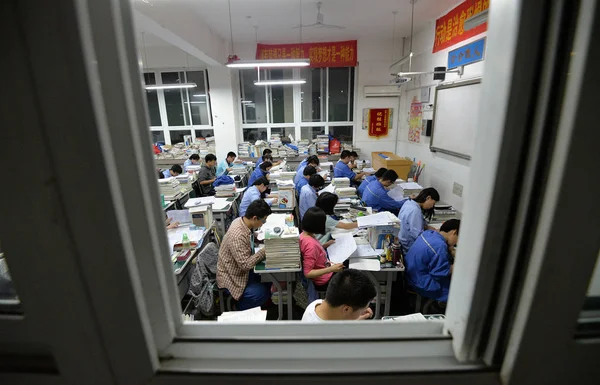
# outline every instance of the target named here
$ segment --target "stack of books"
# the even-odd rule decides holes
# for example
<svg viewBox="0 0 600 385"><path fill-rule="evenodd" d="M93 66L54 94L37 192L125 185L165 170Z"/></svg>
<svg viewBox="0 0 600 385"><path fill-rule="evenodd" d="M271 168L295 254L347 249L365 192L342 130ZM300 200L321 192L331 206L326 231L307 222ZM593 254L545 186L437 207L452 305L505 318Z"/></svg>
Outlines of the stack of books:
<svg viewBox="0 0 600 385"><path fill-rule="evenodd" d="M342 177L338 178L333 178L332 181L332 186L333 184L336 188L336 190L339 186L339 188L350 187L350 179L345 177Z"/></svg>
<svg viewBox="0 0 600 385"><path fill-rule="evenodd" d="M404 182L406 183L401 183L398 187L404 198L408 198L412 196L413 195L418 195L423 189L424 188L417 183L413 182Z"/></svg>
<svg viewBox="0 0 600 385"><path fill-rule="evenodd" d="M216 191L215 197L231 197L235 196L235 184L230 184L226 185L221 185L217 187L215 187L215 193Z"/></svg>
<svg viewBox="0 0 600 385"><path fill-rule="evenodd" d="M282 145L280 134L272 134L270 140L269 139L269 144L272 150L275 152L275 148L279 148L283 146Z"/></svg>
<svg viewBox="0 0 600 385"><path fill-rule="evenodd" d="M194 180L195 180L193 175L188 173L183 173L174 178L179 182L179 188L181 192L186 192L192 189L192 184Z"/></svg>
<svg viewBox="0 0 600 385"><path fill-rule="evenodd" d="M298 141L297 145L298 149L298 155L301 156L307 156L309 155L309 151L310 141L307 139L303 139L299 141Z"/></svg>
<svg viewBox="0 0 600 385"><path fill-rule="evenodd" d="M317 135L316 142L317 148L317 152L319 153L323 153L328 154L329 152L329 136L327 135Z"/></svg>
<svg viewBox="0 0 600 385"><path fill-rule="evenodd" d="M356 188L352 187L336 187L335 191L338 196L340 199L345 198L353 198L357 197L357 195Z"/></svg>
<svg viewBox="0 0 600 385"><path fill-rule="evenodd" d="M444 222L448 220L457 218L457 211L453 206L445 204L437 203L434 208L434 214L432 220L435 221Z"/></svg>
<svg viewBox="0 0 600 385"><path fill-rule="evenodd" d="M158 179L159 189L159 193L164 196L165 200L174 200L176 196L180 193L180 184L178 180L173 177L162 179Z"/></svg>
<svg viewBox="0 0 600 385"><path fill-rule="evenodd" d="M271 233L270 231L265 234L265 251L266 255L265 262L265 266L267 269L278 268L300 268L301 262L301 258L299 246L299 232L297 227L283 227L281 233L275 234Z"/></svg>
<svg viewBox="0 0 600 385"><path fill-rule="evenodd" d="M187 166L187 171L190 172L190 171L197 172L201 169L202 166L200 165L189 165L191 166Z"/></svg>
<svg viewBox="0 0 600 385"><path fill-rule="evenodd" d="M243 142L239 144L238 145L238 156L241 157L251 157L249 150L250 144L249 142Z"/></svg>

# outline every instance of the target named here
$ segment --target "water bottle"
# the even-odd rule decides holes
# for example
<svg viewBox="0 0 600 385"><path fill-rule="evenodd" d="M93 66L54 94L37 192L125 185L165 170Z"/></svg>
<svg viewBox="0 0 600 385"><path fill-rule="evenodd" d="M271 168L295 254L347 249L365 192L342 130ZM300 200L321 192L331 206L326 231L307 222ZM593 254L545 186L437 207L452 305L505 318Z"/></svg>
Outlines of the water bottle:
<svg viewBox="0 0 600 385"><path fill-rule="evenodd" d="M182 239L182 245L184 249L188 249L191 248L191 243L187 234L188 233L184 233Z"/></svg>

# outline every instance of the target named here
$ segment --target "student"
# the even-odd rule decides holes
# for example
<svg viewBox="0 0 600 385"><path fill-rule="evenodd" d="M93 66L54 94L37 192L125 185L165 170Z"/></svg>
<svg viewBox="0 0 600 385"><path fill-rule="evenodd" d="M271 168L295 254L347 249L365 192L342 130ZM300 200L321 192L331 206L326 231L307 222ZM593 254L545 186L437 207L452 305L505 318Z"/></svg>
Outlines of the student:
<svg viewBox="0 0 600 385"><path fill-rule="evenodd" d="M358 226L357 222L341 222L339 217L336 216L334 212L335 205L338 203L339 197L335 194L327 192L322 192L318 197L315 206L323 210L326 214L325 231L324 235L318 238L323 243L329 241L331 233L335 228L348 230L357 228Z"/></svg>
<svg viewBox="0 0 600 385"><path fill-rule="evenodd" d="M375 180L369 183L365 189L362 199L365 204L366 205L378 211L388 211L398 215L399 212L405 201L397 201L390 197L388 194L389 189L393 186L398 177L397 173L393 170L387 170L383 175L380 180Z"/></svg>
<svg viewBox="0 0 600 385"><path fill-rule="evenodd" d="M346 269L334 275L331 279L328 286L324 300L318 299L308 305L301 320L305 322L343 321L352 320L362 320L371 318L373 313L369 305L377 293L373 284L365 273L361 271L353 269Z"/></svg>
<svg viewBox="0 0 600 385"><path fill-rule="evenodd" d="M246 190L239 208L239 212L240 216L244 216L249 205L256 200L264 199L264 195L266 191L269 187L269 181L265 177L261 177L256 180L251 187ZM270 206L271 206L271 202L267 202Z"/></svg>
<svg viewBox="0 0 600 385"><path fill-rule="evenodd" d="M334 272L340 272L344 267L342 263L332 264L328 262L326 249L336 241L331 240L322 245L317 238L318 234L325 234L326 213L321 209L316 207L311 207L306 212L302 220L302 227L303 231L300 236L299 241L300 250L302 257L303 272L305 277L312 280L317 290L322 291L326 290L328 283Z"/></svg>
<svg viewBox="0 0 600 385"><path fill-rule="evenodd" d="M316 168L310 165L309 165L303 169L303 178L299 179L295 186L296 190L296 191L300 192L303 186L307 185L309 180L311 176L317 174L317 172Z"/></svg>
<svg viewBox="0 0 600 385"><path fill-rule="evenodd" d="M251 185L258 179L262 177L267 177L265 178L269 179L268 175L270 170L273 166L271 162L269 161L264 161L264 162L260 164L260 166L255 169L250 178L248 184Z"/></svg>
<svg viewBox="0 0 600 385"><path fill-rule="evenodd" d="M183 171L181 166L177 165L172 165L170 169L168 170L163 171L163 174L164 178L176 177L176 176L180 175Z"/></svg>
<svg viewBox="0 0 600 385"><path fill-rule="evenodd" d="M308 185L303 186L300 192L299 197L299 201L300 219L302 219L307 210L311 207L315 206L317 198L317 192L324 187L324 179L320 175L316 174L311 176L309 180Z"/></svg>
<svg viewBox="0 0 600 385"><path fill-rule="evenodd" d="M460 220L452 219L443 223L439 232L432 230L426 230L417 238L405 257L406 275L408 284L420 295L443 303L447 303L451 275L453 271L454 257L454 247L458 241ZM439 307L445 308L445 304Z"/></svg>
<svg viewBox="0 0 600 385"><path fill-rule="evenodd" d="M387 170L387 169L382 167L378 169L374 175L370 175L366 177L365 178L358 188L358 192L361 197L363 195L367 185L371 182L375 180L380 180L383 175Z"/></svg>
<svg viewBox="0 0 600 385"><path fill-rule="evenodd" d="M297 171L296 175L294 177L294 183L296 184L301 180L303 175L303 171L308 165L313 166L318 172L319 168L320 161L316 155L311 155L305 159L306 163L301 162L296 171Z"/></svg>
<svg viewBox="0 0 600 385"><path fill-rule="evenodd" d="M263 149L263 155L257 164L256 167L259 167L261 163L267 160L271 161L274 167L275 166L279 165L281 162L281 160L276 162L273 161L272 152L273 151L269 149L265 149L264 151ZM265 156L269 157L268 158L268 159L265 159Z"/></svg>
<svg viewBox="0 0 600 385"><path fill-rule="evenodd" d="M349 153L351 159L349 165L350 168L353 169L356 167L356 162L358 158L359 157L357 152L355 151L351 151L350 154Z"/></svg>
<svg viewBox="0 0 600 385"><path fill-rule="evenodd" d="M194 166L199 164L200 160L200 156L197 154L193 154L184 162L183 169L186 173L188 170L187 168L190 166L194 165Z"/></svg>
<svg viewBox="0 0 600 385"><path fill-rule="evenodd" d="M216 156L213 154L209 154L205 156L205 162L203 166L200 170L198 174L198 183L200 191L200 196L210 196L215 195L215 191L212 184L216 179L216 174L215 167L217 160Z"/></svg>
<svg viewBox="0 0 600 385"><path fill-rule="evenodd" d="M343 150L340 156L340 160L336 164L334 170L334 177L339 178L344 177L349 178L352 184L356 184L360 183L359 179L368 173L361 173L357 174L352 171L348 165L351 160L350 152L346 150Z"/></svg>
<svg viewBox="0 0 600 385"><path fill-rule="evenodd" d="M227 155L226 159L221 161L217 167L216 176L219 177L231 171L233 166L233 163L237 155L233 152L229 152Z"/></svg>
<svg viewBox="0 0 600 385"><path fill-rule="evenodd" d="M263 305L271 298L271 283L260 283L260 277L252 271L256 265L265 258L265 248L255 253L253 231L261 227L266 221L271 212L269 205L262 200L256 200L249 205L244 216L234 220L229 227L222 241L219 251L217 266L217 283L219 288L226 288L237 302L237 310L244 310Z"/></svg>
<svg viewBox="0 0 600 385"><path fill-rule="evenodd" d="M421 191L416 198L404 200L398 216L401 223L401 228L398 237L404 253L407 253L417 238L423 231L427 225L424 215L430 219L433 213L435 203L440 200L440 196L436 189L430 187Z"/></svg>

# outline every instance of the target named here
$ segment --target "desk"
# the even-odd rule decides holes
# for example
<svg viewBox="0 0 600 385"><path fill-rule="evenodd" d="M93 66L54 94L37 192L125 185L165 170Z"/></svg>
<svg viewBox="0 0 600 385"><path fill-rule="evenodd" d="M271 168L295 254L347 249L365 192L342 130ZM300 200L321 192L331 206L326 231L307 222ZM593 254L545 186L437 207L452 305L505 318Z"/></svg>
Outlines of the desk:
<svg viewBox="0 0 600 385"><path fill-rule="evenodd" d="M386 284L386 293L384 305L384 316L389 316L391 301L391 296L392 282L396 279L398 272L403 272L405 268L396 268L392 267L390 268L383 268L379 271L364 271L369 277L372 282L376 288L377 294L376 311L375 309L374 319L381 318L379 314L382 294L379 282L383 280Z"/></svg>
<svg viewBox="0 0 600 385"><path fill-rule="evenodd" d="M264 261L256 265L254 269L254 272L261 275L261 282L263 277L274 284L279 294L278 309L278 320L282 320L283 310L283 291L278 281L286 281L287 285L287 319L292 320L293 316L292 312L293 304L293 282L295 282L297 273L301 271L301 268L275 269L266 269Z"/></svg>
<svg viewBox="0 0 600 385"><path fill-rule="evenodd" d="M163 207L163 211L168 211L174 209L175 203L174 199L173 201L165 201L165 206Z"/></svg>
<svg viewBox="0 0 600 385"><path fill-rule="evenodd" d="M212 226L206 230L203 235L194 251L188 259L181 266L177 266L177 263L173 263L173 271L176 277L177 285L180 299L181 301L189 289L189 281L193 264L191 263L202 249L210 238L209 236L214 229L214 221Z"/></svg>
<svg viewBox="0 0 600 385"><path fill-rule="evenodd" d="M236 192L234 196L227 199L231 199L230 204L226 207L222 209L218 210L213 209L213 216L217 222L217 226L219 234L222 238L226 232L226 223L228 215L237 216L238 212L238 201L241 196L240 192Z"/></svg>

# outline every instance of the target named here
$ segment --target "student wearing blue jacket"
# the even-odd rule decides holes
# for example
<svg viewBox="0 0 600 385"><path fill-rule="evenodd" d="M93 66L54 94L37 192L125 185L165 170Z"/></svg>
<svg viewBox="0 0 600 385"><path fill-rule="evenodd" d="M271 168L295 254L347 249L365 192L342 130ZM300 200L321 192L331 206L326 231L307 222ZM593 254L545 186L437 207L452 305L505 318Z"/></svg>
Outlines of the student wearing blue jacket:
<svg viewBox="0 0 600 385"><path fill-rule="evenodd" d="M416 198L406 200L400 210L398 217L401 223L401 227L398 236L400 242L404 253L407 253L417 238L426 228L428 224L427 220L433 216L434 207L436 202L440 200L440 196L436 189L430 187L422 190Z"/></svg>
<svg viewBox="0 0 600 385"><path fill-rule="evenodd" d="M442 303L439 307L443 310L447 301L454 261L454 248L458 241L460 220L452 219L443 223L439 232L432 230L426 230L418 237L404 259L406 270L406 276L409 286L422 296Z"/></svg>
<svg viewBox="0 0 600 385"><path fill-rule="evenodd" d="M195 166L199 165L200 161L200 156L197 154L193 154L184 162L183 169L187 173L189 165L190 166Z"/></svg>
<svg viewBox="0 0 600 385"><path fill-rule="evenodd" d="M357 174L352 171L348 165L352 161L351 151L343 150L340 155L340 160L336 164L334 168L334 177L338 178L342 177L346 177L350 180L351 184L359 184L361 178L365 175L369 175L366 173L361 173Z"/></svg>
<svg viewBox="0 0 600 385"><path fill-rule="evenodd" d="M299 194L303 186L307 185L309 180L311 176L317 174L317 170L313 166L309 165L303 169L303 176L295 185L296 192Z"/></svg>
<svg viewBox="0 0 600 385"><path fill-rule="evenodd" d="M229 152L226 157L226 159L222 160L218 165L216 173L217 177L224 175L232 170L233 164L234 161L237 156L235 152Z"/></svg>
<svg viewBox="0 0 600 385"><path fill-rule="evenodd" d="M162 172L165 179L166 178L175 177L181 174L183 171L182 167L179 165L172 165L170 169L169 170L165 170Z"/></svg>
<svg viewBox="0 0 600 385"><path fill-rule="evenodd" d="M318 172L319 168L320 161L316 155L311 155L301 162L296 171L297 171L296 175L294 177L294 183L297 184L302 178L304 174L303 173L304 169L309 165L314 167Z"/></svg>
<svg viewBox="0 0 600 385"><path fill-rule="evenodd" d="M268 175L272 167L272 163L269 161L265 161L260 164L260 166L255 169L250 178L248 182L249 185L253 185L254 182L258 179L262 177L267 177L265 178L269 179Z"/></svg>
<svg viewBox="0 0 600 385"><path fill-rule="evenodd" d="M253 185L246 190L239 208L239 216L242 217L244 216L249 205L256 200L264 199L265 193L269 187L269 181L265 177L261 177L254 182ZM271 201L266 201L270 207L271 205Z"/></svg>
<svg viewBox="0 0 600 385"><path fill-rule="evenodd" d="M308 185L303 186L299 196L299 212L301 221L308 209L315 206L317 199L318 191L322 189L325 182L321 175L315 174L310 177Z"/></svg>
<svg viewBox="0 0 600 385"><path fill-rule="evenodd" d="M379 168L375 174L367 176L360 185L357 190L358 190L359 196L363 197L364 191L369 183L375 180L380 180L384 174L387 170L386 168Z"/></svg>
<svg viewBox="0 0 600 385"><path fill-rule="evenodd" d="M366 206L372 207L374 210L381 211L388 211L397 215L405 201L397 201L390 197L388 194L389 189L393 186L398 177L397 173L393 170L387 170L383 175L380 180L375 180L368 184L363 194L362 199Z"/></svg>

